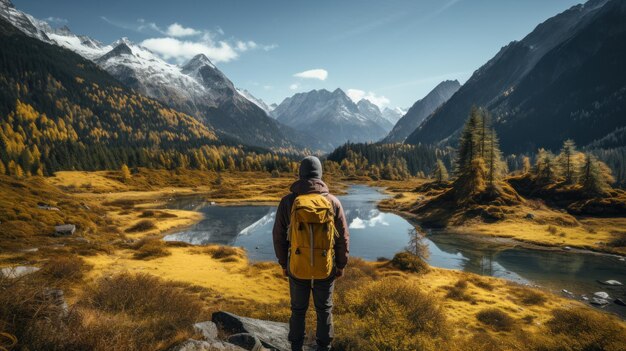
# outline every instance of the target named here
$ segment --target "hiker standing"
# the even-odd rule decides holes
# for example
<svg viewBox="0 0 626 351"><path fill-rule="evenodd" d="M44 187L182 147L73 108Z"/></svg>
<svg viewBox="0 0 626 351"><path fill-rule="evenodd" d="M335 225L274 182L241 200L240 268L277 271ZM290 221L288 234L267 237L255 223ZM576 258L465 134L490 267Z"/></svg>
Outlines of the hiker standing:
<svg viewBox="0 0 626 351"><path fill-rule="evenodd" d="M334 282L336 278L342 277L349 255L349 234L344 211L338 199L329 193L328 187L322 180L322 166L318 157L308 156L301 161L299 172L299 180L293 183L290 188L291 194L283 197L277 209L273 232L273 240L276 255L285 275L290 279L291 317L289 323L289 340L294 351L302 350L305 334L305 317L312 291L317 318L316 342L319 350L330 350L334 333L332 315Z"/></svg>

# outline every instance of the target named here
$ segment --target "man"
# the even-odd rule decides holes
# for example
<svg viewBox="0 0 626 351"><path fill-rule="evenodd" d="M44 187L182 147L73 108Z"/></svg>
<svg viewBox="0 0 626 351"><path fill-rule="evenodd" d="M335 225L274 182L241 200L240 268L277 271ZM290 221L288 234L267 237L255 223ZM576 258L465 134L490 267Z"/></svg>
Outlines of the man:
<svg viewBox="0 0 626 351"><path fill-rule="evenodd" d="M329 193L328 187L322 180L322 166L318 157L308 156L301 161L299 172L299 180L293 183L290 188L291 194L282 198L277 210L273 231L273 240L276 255L285 275L289 278L291 303L291 312L289 338L293 351L302 351L305 335L305 318L309 303L309 299L312 292L317 318L317 328L316 333L317 351L329 350L334 335L332 315L334 282L336 278L342 277L349 255L349 234L344 211L338 199ZM294 223L290 223L295 213L292 209L294 202L301 204L303 198L315 198L315 194L322 195L310 203L328 205L328 219L319 221L319 227L315 234L324 236L324 229L330 232L329 250L330 256L325 249L318 255L313 248L318 249L319 242L314 244L314 225L297 223L299 229L294 227ZM328 259L330 264L322 263L323 267L305 279L301 276L303 271L313 272L314 256L318 262ZM297 240L291 235L298 235L297 230L303 230L302 239L297 239L303 242L302 253L288 239ZM306 256L305 262L309 262L309 248L311 253L310 266L299 268L297 260L302 256ZM324 267L330 265L328 275L324 271ZM310 246L308 240L310 232ZM325 218L323 214L319 218Z"/></svg>

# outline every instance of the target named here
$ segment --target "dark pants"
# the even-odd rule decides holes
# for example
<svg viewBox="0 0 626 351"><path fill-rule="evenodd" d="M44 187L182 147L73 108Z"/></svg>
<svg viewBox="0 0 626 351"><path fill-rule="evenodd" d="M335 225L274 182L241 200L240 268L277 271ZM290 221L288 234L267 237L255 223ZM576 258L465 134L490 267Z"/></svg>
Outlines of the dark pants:
<svg viewBox="0 0 626 351"><path fill-rule="evenodd" d="M334 330L332 316L334 280L334 274L331 278L323 280L315 280L313 286L311 280L303 280L290 278L291 316L289 323L290 330L288 338L292 345L292 350L301 350L305 336L305 319L310 297L312 290L315 308L317 316L317 324L316 337L317 345L322 348L329 348L334 335Z"/></svg>

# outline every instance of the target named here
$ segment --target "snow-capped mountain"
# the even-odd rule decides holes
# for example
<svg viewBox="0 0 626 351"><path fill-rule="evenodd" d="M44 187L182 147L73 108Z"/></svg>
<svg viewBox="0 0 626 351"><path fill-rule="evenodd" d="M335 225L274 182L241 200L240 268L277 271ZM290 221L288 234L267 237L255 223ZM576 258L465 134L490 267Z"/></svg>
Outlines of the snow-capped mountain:
<svg viewBox="0 0 626 351"><path fill-rule="evenodd" d="M198 55L182 66L170 64L149 50L124 38L109 45L105 45L89 37L75 35L66 27L54 29L48 23L16 9L9 0L0 0L0 15L26 34L37 39L69 49L94 62L124 84L148 96L161 101L177 109L190 114L213 127L223 134L248 144L269 147L283 147L296 145L288 131L267 115L266 110L237 90L232 82L204 55Z"/></svg>
<svg viewBox="0 0 626 351"><path fill-rule="evenodd" d="M407 111L407 109L405 109L398 107L392 108L386 107L381 111L383 118L385 118L386 119L394 125L398 122L398 121Z"/></svg>
<svg viewBox="0 0 626 351"><path fill-rule="evenodd" d="M278 105L274 103L270 105L267 105L262 99L258 98L253 95L248 90L242 89L237 89L240 94L247 99L262 109L269 115L271 115L271 113L277 106Z"/></svg>
<svg viewBox="0 0 626 351"><path fill-rule="evenodd" d="M364 115L377 124L387 132L393 128L393 124L383 117L382 113L378 107L378 106L366 99L361 99L357 104L358 109L360 113Z"/></svg>
<svg viewBox="0 0 626 351"><path fill-rule="evenodd" d="M357 142L376 141L385 135L385 130L368 116L364 115L356 104L339 88L332 92L324 89L296 94L284 100L272 113L279 121L297 130L308 132L321 142L325 150L330 150L349 141Z"/></svg>

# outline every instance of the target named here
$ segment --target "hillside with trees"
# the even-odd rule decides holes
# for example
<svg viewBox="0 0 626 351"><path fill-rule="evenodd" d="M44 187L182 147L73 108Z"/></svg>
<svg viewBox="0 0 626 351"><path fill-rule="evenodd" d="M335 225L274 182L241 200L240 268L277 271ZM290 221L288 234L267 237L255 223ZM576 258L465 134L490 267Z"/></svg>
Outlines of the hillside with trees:
<svg viewBox="0 0 626 351"><path fill-rule="evenodd" d="M18 177L30 175L48 175L57 170L82 170L119 169L122 164L134 167L164 168L168 169L185 168L220 170L225 169L256 170L290 170L290 159L262 149L242 147L225 139L218 139L214 131L190 116L172 109L154 100L129 90L93 63L70 51L26 36L5 21L0 20L0 89L3 93L0 97L0 173Z"/></svg>
<svg viewBox="0 0 626 351"><path fill-rule="evenodd" d="M428 177L436 168L438 161L442 161L450 167L453 157L452 150L448 148L442 149L431 146L419 145L397 144L363 143L346 143L336 149L327 156L327 160L338 164L341 172L347 176L368 176L373 179L397 180L412 177Z"/></svg>
<svg viewBox="0 0 626 351"><path fill-rule="evenodd" d="M533 166L529 157L522 157L522 169L510 174L499 147L499 140L491 122L490 114L486 109L473 107L460 135L453 177L450 181L444 163L438 160L433 175L435 180L419 187L414 191L426 195L406 209L416 215L424 225L437 226L460 225L471 219L478 219L485 222L495 222L533 212L534 201L539 200L551 207L565 210L573 215L626 216L626 192L612 188L614 179L608 166L591 153L579 152L572 140L565 140L559 154L555 155L544 149L539 149Z"/></svg>

